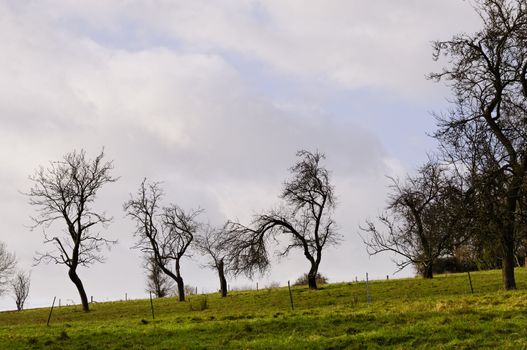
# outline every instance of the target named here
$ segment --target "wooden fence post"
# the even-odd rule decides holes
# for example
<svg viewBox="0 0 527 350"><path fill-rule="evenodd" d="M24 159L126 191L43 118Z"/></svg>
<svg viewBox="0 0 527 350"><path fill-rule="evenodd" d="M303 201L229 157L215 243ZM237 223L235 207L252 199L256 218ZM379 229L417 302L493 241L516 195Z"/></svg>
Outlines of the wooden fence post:
<svg viewBox="0 0 527 350"><path fill-rule="evenodd" d="M367 299L367 303L370 304L371 302L370 292L369 288L369 284L368 273L366 273L366 287Z"/></svg>
<svg viewBox="0 0 527 350"><path fill-rule="evenodd" d="M473 286L471 278L470 271L467 271L470 285L472 295L474 293Z"/></svg>
<svg viewBox="0 0 527 350"><path fill-rule="evenodd" d="M47 321L47 326L49 326L50 320L52 313L56 298L56 295L53 300L51 308L49 314Z"/></svg>
<svg viewBox="0 0 527 350"><path fill-rule="evenodd" d="M294 306L292 293L290 283L290 281L288 281L288 285L290 300L292 311L294 311Z"/></svg>
<svg viewBox="0 0 527 350"><path fill-rule="evenodd" d="M152 295L151 291L150 293L150 301L152 316L153 320L155 320L154 309Z"/></svg>

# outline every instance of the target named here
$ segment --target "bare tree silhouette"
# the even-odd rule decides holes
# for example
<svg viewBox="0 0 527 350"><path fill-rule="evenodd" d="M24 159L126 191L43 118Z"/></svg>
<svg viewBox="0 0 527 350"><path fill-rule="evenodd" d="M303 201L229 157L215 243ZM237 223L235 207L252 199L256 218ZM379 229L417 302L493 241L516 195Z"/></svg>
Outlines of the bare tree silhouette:
<svg viewBox="0 0 527 350"><path fill-rule="evenodd" d="M322 257L323 250L326 246L339 243L339 236L335 229L335 224L331 216L335 205L334 191L329 178L329 173L320 163L325 157L322 153L302 150L297 153L298 160L290 170L292 178L285 182L281 197L284 202L280 208L255 217L250 228L234 221L229 223L228 230L233 233L228 243L234 273L244 273L250 276L257 271L264 271L269 266L269 256L267 246L270 239L274 239L279 236L285 236L290 239L288 245L280 254L285 257L292 249L300 249L310 264L308 275L309 288L313 289L317 288L316 278Z"/></svg>
<svg viewBox="0 0 527 350"><path fill-rule="evenodd" d="M202 232L196 239L196 245L198 250L204 255L208 257L208 262L206 266L215 270L218 274L220 285L221 297L227 297L227 284L226 275L231 271L230 260L228 249L229 233L226 226L219 228L208 225L202 230Z"/></svg>
<svg viewBox="0 0 527 350"><path fill-rule="evenodd" d="M25 302L28 298L30 287L30 279L31 281L30 273L26 273L22 271L18 271L15 276L11 284L13 291L14 296L17 309L19 311L23 310Z"/></svg>
<svg viewBox="0 0 527 350"><path fill-rule="evenodd" d="M35 260L36 264L43 262L67 265L69 277L76 287L79 293L84 311L89 312L89 304L83 284L77 273L77 267L82 266L87 266L96 262L103 262L105 258L100 254L102 248L116 242L105 238L95 230L98 225L106 227L111 220L104 212L98 212L91 208L98 192L105 184L118 181L109 174L113 168L112 162L105 162L103 150L94 160L87 160L85 150L78 152L74 151L65 155L62 160L51 162L47 168L41 167L35 171L34 175L30 176L33 186L27 194L29 198L29 203L37 209L37 215L32 218L34 224L32 228L42 227L46 243L53 245L55 250L37 254ZM53 223L63 222L63 230L59 230L57 226ZM48 231L55 231L52 235Z"/></svg>
<svg viewBox="0 0 527 350"><path fill-rule="evenodd" d="M16 258L14 254L9 252L5 243L0 241L0 294L5 292L16 267Z"/></svg>
<svg viewBox="0 0 527 350"><path fill-rule="evenodd" d="M185 301L185 287L181 272L181 261L188 253L188 249L201 225L195 219L203 211L199 209L186 212L178 206L173 204L167 207L161 208L160 204L163 194L159 183L148 183L144 178L136 195L124 204L123 208L127 214L136 224L136 230L135 234L139 239L134 247L151 256L158 267L176 282L180 301ZM174 271L171 270L169 264L174 261Z"/></svg>

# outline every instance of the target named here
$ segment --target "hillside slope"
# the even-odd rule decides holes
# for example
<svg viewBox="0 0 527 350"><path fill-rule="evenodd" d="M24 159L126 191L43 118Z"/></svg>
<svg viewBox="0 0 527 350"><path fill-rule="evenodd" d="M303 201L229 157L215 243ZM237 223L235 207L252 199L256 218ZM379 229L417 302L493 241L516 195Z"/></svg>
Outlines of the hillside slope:
<svg viewBox="0 0 527 350"><path fill-rule="evenodd" d="M293 287L294 311L292 311L287 287L256 291L234 292L224 299L215 294L190 296L190 302L179 303L175 298L154 299L155 321L152 317L149 300L141 300L93 304L90 314L84 314L79 305L54 309L49 328L45 326L50 309L40 309L0 313L0 349L204 349L227 348L262 349L277 348L297 349L412 348L527 348L527 277L525 269L516 269L519 291L501 292L501 271L472 272L473 295L466 274L455 274L439 276L430 281L417 278L370 282L371 304L366 303L366 287L364 282L345 283L325 285L321 290L311 291L304 287Z"/></svg>

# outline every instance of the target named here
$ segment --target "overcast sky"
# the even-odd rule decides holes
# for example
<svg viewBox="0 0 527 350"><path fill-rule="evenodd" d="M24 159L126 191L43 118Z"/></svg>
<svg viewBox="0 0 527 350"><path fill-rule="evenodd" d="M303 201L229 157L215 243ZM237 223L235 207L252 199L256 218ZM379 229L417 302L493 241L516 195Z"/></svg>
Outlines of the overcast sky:
<svg viewBox="0 0 527 350"><path fill-rule="evenodd" d="M326 166L331 172L339 202L335 215L344 243L325 252L320 269L332 282L349 281L368 272L377 279L397 271L389 256L368 257L357 227L367 218L373 217L385 207L388 176L402 176L416 168L436 146L426 133L434 130L434 121L429 112L447 108L448 88L425 79L426 73L439 70L442 64L432 61L431 40L450 38L454 33L475 31L480 23L469 2L460 0L310 0L219 0L215 1L135 0L0 0L0 214L0 237L17 256L21 268L32 271L32 288L27 307L49 305L55 295L65 303L80 302L77 292L62 265L32 265L35 251L44 251L42 232L27 229L34 210L27 203L29 199L20 193L29 190L28 176L39 166L61 158L65 153L83 148L93 158L104 147L107 159L114 160L114 175L121 178L101 190L96 205L115 218L104 234L120 242L106 253L107 263L78 271L89 296L99 301L146 297L141 254L132 249L134 225L123 215L122 204L134 193L143 177L163 182L167 200L186 208L202 207L206 210L201 219L220 226L228 218L248 223L253 214L277 206L279 193L298 149L319 150L327 155ZM308 270L307 260L297 253L276 262L269 274L256 279L261 286L272 281L286 283ZM209 292L217 289L216 275L211 271L201 268L199 255L182 263L184 282ZM0 296L0 308L14 308L14 302L9 295ZM247 280L229 281L232 286L249 284ZM395 276L408 276L414 273L408 269Z"/></svg>

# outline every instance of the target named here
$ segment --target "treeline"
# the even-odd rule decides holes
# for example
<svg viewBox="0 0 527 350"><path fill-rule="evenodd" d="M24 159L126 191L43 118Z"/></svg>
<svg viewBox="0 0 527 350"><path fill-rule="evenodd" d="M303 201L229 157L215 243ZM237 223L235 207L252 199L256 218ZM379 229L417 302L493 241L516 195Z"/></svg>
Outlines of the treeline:
<svg viewBox="0 0 527 350"><path fill-rule="evenodd" d="M400 268L412 263L425 278L431 278L434 272L452 269L460 270L502 267L504 289L516 289L514 267L524 262L527 244L526 238L527 200L526 196L527 142L527 6L524 0L481 0L474 3L483 23L483 28L473 34L458 34L450 40L434 42L434 59L448 61L442 71L430 75L430 79L446 82L452 91L451 106L447 112L436 114L437 128L433 135L439 144L439 150L429 161L404 179L393 179L387 210L375 220L369 220L362 228L366 233L364 239L371 254L390 251L402 258L397 261Z"/></svg>
<svg viewBox="0 0 527 350"><path fill-rule="evenodd" d="M165 296L176 286L179 300L184 302L187 291L181 271L182 260L191 253L198 253L207 258L207 267L216 270L222 297L227 296L227 276L235 277L241 274L251 277L256 273L264 273L270 266L270 243L280 240L286 244L278 253L285 257L291 250L300 249L310 264L305 283L315 290L320 279L319 268L325 247L340 242L332 217L335 204L333 190L328 172L322 164L325 156L321 153L301 150L297 154L297 160L290 169L290 178L285 181L278 206L255 216L249 225L231 219L218 227L205 223L204 209L187 209L173 203L166 203L161 183L144 179L136 192L123 205L124 212L136 224L134 249L138 249L144 253L144 266L147 273L147 290L159 297ZM77 288L85 313L90 309L84 285L78 274L78 268L105 261L101 250L117 243L106 238L100 230L108 226L112 220L105 213L94 209L94 203L100 188L119 180L112 175L113 163L105 160L104 151L93 159L87 158L85 150L69 152L61 160L50 162L48 167L39 167L30 178L32 186L26 194L37 215L32 216L33 229L40 228L44 235L44 242L50 249L36 255L35 262L60 264L66 267L69 278ZM8 281L27 281L25 300L29 286L29 277L22 274L13 279L16 258L5 249L5 245L0 245L0 287Z"/></svg>

